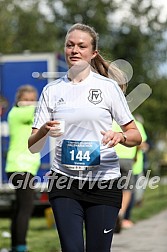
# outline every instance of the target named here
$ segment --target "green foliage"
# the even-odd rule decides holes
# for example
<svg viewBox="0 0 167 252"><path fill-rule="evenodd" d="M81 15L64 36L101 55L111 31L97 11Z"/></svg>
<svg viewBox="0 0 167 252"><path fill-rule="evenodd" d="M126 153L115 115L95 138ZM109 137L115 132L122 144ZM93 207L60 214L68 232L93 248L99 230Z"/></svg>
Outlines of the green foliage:
<svg viewBox="0 0 167 252"><path fill-rule="evenodd" d="M30 6L24 6L24 0L21 6L20 1L14 1L10 0L6 1L2 0L0 3L0 31L1 35L0 46L0 53L19 53L25 50L29 50L33 52L37 52L54 51L56 50L56 39L57 31L56 27L53 23L46 19L46 17L41 13L39 9L39 5L40 1L33 1Z"/></svg>
<svg viewBox="0 0 167 252"><path fill-rule="evenodd" d="M60 1L52 0L48 0L48 5L52 14L55 23L58 28L59 32L58 40L60 41L60 50L62 50L64 46L64 37L69 27L75 23L84 23L94 27L100 35L101 39L100 40L100 44L103 45L103 50L104 48L104 42L108 44L109 41L107 41L108 37L110 37L110 42L112 38L111 38L110 34L109 25L109 21L107 20L107 16L114 10L113 1L109 1L109 0L104 1L102 0L98 1L92 0L94 1L86 0L82 1L68 0L61 1L60 5Z"/></svg>
<svg viewBox="0 0 167 252"><path fill-rule="evenodd" d="M149 218L159 212L165 209L167 209L167 199L166 197L167 193L167 189L166 185L157 185L159 186L155 189L151 189L147 188L145 193L144 196L143 204L138 208L139 207L134 207L132 214L132 218L134 222L138 222L138 221Z"/></svg>
<svg viewBox="0 0 167 252"><path fill-rule="evenodd" d="M129 86L131 91L138 84L143 82L152 85L152 80L156 79L158 75L158 70L157 65L163 60L161 56L163 52L167 51L159 44L163 44L163 40L164 28L165 24L160 23L159 19L160 11L152 6L152 1L147 1L147 8L144 0L135 0L131 6L130 11L130 15L124 20L122 24L115 32L115 39L116 41L113 48L113 53L115 53L115 57L122 58L128 61L132 65L134 72L133 78Z"/></svg>
<svg viewBox="0 0 167 252"><path fill-rule="evenodd" d="M45 218L43 217L33 217L30 221L30 223L27 237L27 241L28 247L30 251L39 252L43 251L52 252L60 252L60 246L57 232L55 228L47 228L47 223ZM0 234L1 238L3 236L3 232L10 232L9 228L10 226L10 219L8 218L3 218L2 220L1 218ZM0 245L0 249L5 247L9 249L10 247L10 238L3 238Z"/></svg>
<svg viewBox="0 0 167 252"><path fill-rule="evenodd" d="M167 116L167 105L166 107L167 93L166 86L167 82L166 78L160 78L152 82L152 86L151 84L152 92L152 93L150 97L145 101L143 105L137 109L137 112L143 114L141 115L145 115L145 126L147 130L149 133L150 138L155 141L161 139L165 139L166 135Z"/></svg>

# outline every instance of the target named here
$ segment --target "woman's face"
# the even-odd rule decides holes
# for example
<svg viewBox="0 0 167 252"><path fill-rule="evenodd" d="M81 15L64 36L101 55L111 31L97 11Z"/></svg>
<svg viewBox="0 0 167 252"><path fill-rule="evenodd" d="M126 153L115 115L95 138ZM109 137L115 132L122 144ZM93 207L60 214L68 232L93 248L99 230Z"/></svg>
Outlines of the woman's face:
<svg viewBox="0 0 167 252"><path fill-rule="evenodd" d="M25 92L27 91L23 92L19 100L18 105L19 106L23 106L34 105L36 100L37 100L37 94L34 92Z"/></svg>
<svg viewBox="0 0 167 252"><path fill-rule="evenodd" d="M89 33L81 31L82 30L74 30L67 35L65 43L65 50L64 48L66 61L67 63L69 68L83 61L85 61L89 63L90 65L91 59L93 59L97 54L97 50L93 51L92 44L92 38L89 34Z"/></svg>

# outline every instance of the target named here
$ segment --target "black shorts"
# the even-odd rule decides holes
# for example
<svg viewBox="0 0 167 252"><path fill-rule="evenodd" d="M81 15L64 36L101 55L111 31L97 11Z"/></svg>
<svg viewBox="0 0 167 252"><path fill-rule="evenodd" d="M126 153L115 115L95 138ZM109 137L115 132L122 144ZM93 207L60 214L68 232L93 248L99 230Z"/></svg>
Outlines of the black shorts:
<svg viewBox="0 0 167 252"><path fill-rule="evenodd" d="M66 197L87 202L98 204L108 205L116 207L120 209L121 208L122 198L122 190L118 185L118 180L114 180L92 181L87 180L87 181L72 178L52 171L51 175L49 177L48 191L49 195L49 199L52 199L56 197Z"/></svg>

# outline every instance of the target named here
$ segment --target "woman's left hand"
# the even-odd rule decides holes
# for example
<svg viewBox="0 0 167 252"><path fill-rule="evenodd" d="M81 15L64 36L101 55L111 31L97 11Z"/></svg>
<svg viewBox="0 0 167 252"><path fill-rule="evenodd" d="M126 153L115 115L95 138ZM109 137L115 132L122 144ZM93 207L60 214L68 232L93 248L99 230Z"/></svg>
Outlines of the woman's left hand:
<svg viewBox="0 0 167 252"><path fill-rule="evenodd" d="M124 141L123 136L121 132L115 132L111 130L107 130L109 131L104 132L106 131L101 131L102 136L103 134L102 143L104 146L107 145L107 147L113 147L119 143L123 142Z"/></svg>

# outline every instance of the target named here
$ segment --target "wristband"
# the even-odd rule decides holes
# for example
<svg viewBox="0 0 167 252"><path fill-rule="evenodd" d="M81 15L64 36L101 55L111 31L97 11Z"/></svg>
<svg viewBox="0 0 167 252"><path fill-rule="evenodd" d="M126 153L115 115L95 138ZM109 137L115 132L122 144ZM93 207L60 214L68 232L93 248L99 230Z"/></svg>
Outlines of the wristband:
<svg viewBox="0 0 167 252"><path fill-rule="evenodd" d="M124 141L122 143L124 144L126 142L127 138L126 134L123 132L119 132L123 135Z"/></svg>

